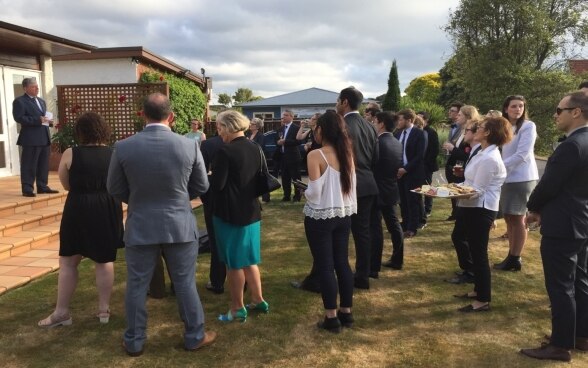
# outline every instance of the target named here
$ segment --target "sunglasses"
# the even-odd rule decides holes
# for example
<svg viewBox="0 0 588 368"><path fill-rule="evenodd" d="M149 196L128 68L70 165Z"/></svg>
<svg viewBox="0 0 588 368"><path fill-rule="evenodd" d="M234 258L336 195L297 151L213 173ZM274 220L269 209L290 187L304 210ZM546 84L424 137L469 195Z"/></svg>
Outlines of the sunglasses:
<svg viewBox="0 0 588 368"><path fill-rule="evenodd" d="M568 110L570 111L575 109L579 107L571 107L561 108L557 107L556 110L556 114L559 115L564 111Z"/></svg>

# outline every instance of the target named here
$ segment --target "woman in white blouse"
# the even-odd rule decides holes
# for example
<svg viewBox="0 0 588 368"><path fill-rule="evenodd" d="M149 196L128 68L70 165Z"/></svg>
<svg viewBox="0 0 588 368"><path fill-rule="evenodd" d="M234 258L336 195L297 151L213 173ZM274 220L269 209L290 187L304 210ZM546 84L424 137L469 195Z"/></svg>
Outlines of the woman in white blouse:
<svg viewBox="0 0 588 368"><path fill-rule="evenodd" d="M340 332L342 326L351 327L353 323L352 309L353 289L353 276L348 259L348 243L351 226L351 215L357 213L356 180L351 141L348 135L346 125L341 116L334 112L327 112L318 118L313 134L316 140L323 147L310 152L307 157L309 181L305 194L307 201L304 208L306 235L320 279L320 286L325 312L325 319L317 324L318 327L335 333ZM337 295L338 291L340 296L339 310L337 308Z"/></svg>
<svg viewBox="0 0 588 368"><path fill-rule="evenodd" d="M507 96L502 108L503 116L509 120L513 135L513 140L502 148L502 158L507 171L507 177L503 186L500 201L500 206L504 215L504 219L506 224L509 244L509 254L502 262L494 265L494 269L519 271L522 267L521 254L527 238L527 232L524 220L526 213L526 203L538 180L538 171L534 154L534 146L537 136L535 124L527 118L526 101L523 96Z"/></svg>
<svg viewBox="0 0 588 368"><path fill-rule="evenodd" d="M466 167L464 174L465 178L464 185L473 187L477 192L474 196L457 201L463 216L466 239L469 246L473 263L474 281L474 291L461 295L454 296L467 299L473 299L472 303L457 310L464 312L489 311L491 298L491 278L488 257L488 240L491 227L498 211L501 188L507 174L499 151L499 147L510 141L512 136L509 122L504 118L486 118L478 126L474 139L481 144L481 150L471 160Z"/></svg>

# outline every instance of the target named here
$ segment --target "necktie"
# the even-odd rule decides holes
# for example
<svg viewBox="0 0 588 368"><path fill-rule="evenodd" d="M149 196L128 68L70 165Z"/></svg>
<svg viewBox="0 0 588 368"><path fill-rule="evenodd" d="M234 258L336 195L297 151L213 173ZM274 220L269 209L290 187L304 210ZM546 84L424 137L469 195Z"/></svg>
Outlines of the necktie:
<svg viewBox="0 0 588 368"><path fill-rule="evenodd" d="M33 99L36 105L42 113L43 110L41 105L39 101L36 97L33 97Z"/></svg>
<svg viewBox="0 0 588 368"><path fill-rule="evenodd" d="M405 144L407 136L407 131L405 130L404 129L402 137L401 142L403 149L403 164L406 165L408 161L407 159L406 152L406 148Z"/></svg>

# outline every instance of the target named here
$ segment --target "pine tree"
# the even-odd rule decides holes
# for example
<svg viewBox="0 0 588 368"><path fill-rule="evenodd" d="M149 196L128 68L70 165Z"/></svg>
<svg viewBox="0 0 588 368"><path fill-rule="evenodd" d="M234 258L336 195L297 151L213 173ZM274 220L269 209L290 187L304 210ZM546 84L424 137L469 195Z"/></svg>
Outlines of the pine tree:
<svg viewBox="0 0 588 368"><path fill-rule="evenodd" d="M382 106L383 110L388 111L398 111L399 109L401 96L400 91L398 75L396 60L394 60L392 66L390 70L388 82L388 89L385 97L383 101Z"/></svg>

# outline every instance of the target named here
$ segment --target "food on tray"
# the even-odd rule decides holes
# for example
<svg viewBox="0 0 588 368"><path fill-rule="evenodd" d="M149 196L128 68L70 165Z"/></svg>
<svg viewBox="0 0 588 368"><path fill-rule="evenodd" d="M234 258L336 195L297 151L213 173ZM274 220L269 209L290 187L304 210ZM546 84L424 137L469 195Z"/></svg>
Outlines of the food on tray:
<svg viewBox="0 0 588 368"><path fill-rule="evenodd" d="M429 185L424 185L420 188L415 189L414 192L432 196L445 197L449 197L462 196L476 193L476 191L473 187L452 183L448 184L442 184L437 187Z"/></svg>

